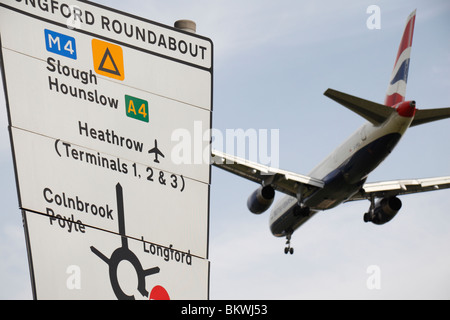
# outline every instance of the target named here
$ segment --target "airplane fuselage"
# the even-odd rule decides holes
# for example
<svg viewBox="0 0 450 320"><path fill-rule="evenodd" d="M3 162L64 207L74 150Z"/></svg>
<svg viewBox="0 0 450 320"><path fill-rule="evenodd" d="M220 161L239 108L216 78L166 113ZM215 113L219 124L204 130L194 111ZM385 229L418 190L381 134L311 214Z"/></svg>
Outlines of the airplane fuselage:
<svg viewBox="0 0 450 320"><path fill-rule="evenodd" d="M384 122L380 125L375 125L369 122L362 126L334 151L309 173L309 176L322 180L325 184L323 188L303 199L300 192L298 198L286 196L277 202L271 213L269 221L271 232L276 236L281 237L293 232L318 211L327 210L337 206L351 197L361 189L368 176L392 151L411 124L413 119L413 115L416 107L413 103L414 110L406 116L404 110L395 112ZM309 209L307 214L299 214L299 206Z"/></svg>

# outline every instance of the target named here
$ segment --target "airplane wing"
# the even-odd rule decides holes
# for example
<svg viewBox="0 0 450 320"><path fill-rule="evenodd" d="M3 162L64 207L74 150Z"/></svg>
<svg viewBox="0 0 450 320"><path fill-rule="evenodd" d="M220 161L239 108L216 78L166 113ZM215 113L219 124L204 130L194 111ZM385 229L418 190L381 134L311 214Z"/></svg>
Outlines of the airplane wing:
<svg viewBox="0 0 450 320"><path fill-rule="evenodd" d="M214 150L212 152L212 163L213 165L242 177L258 183L262 185L266 185L270 184L276 190L297 198L298 191L302 188L302 195L307 196L317 190L323 188L324 182L314 178L298 174L263 165L244 159Z"/></svg>
<svg viewBox="0 0 450 320"><path fill-rule="evenodd" d="M266 166L244 159L213 150L212 155L213 165L244 178L263 185L271 184L275 190L279 191L291 196L296 197L299 190L302 188L302 194L306 197L324 186L324 182L314 178L283 170ZM346 201L370 200L372 196L378 198L440 190L450 188L450 176L433 178L402 180L396 180L370 183L366 183L361 190Z"/></svg>
<svg viewBox="0 0 450 320"><path fill-rule="evenodd" d="M346 201L352 201L369 199L373 196L377 198L425 192L450 188L450 175L445 177L441 177L422 179L402 180L398 180L370 183L366 183L360 191L349 199Z"/></svg>

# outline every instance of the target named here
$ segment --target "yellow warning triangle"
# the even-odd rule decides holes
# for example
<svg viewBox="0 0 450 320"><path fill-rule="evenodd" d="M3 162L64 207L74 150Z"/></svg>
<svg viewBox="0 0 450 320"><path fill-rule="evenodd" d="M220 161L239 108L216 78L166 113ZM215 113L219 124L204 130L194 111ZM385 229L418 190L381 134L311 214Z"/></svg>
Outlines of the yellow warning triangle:
<svg viewBox="0 0 450 320"><path fill-rule="evenodd" d="M99 70L120 76L121 75L113 58L108 48L107 47L105 52L98 68Z"/></svg>
<svg viewBox="0 0 450 320"><path fill-rule="evenodd" d="M125 77L124 63L124 59L122 47L118 45L108 42L94 38L92 40L92 44L93 64L95 72L101 75L115 79L123 81Z"/></svg>

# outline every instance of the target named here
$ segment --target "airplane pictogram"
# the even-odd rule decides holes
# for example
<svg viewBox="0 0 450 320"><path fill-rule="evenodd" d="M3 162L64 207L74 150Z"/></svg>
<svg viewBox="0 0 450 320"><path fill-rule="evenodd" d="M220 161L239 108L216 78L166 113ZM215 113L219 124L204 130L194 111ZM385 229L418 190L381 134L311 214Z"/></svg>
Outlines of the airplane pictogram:
<svg viewBox="0 0 450 320"><path fill-rule="evenodd" d="M154 148L150 149L148 152L149 154L154 153L155 155L154 163L158 163L160 162L158 158L158 156L161 156L162 158L166 157L164 155L158 147L157 145L157 141L155 138L154 143Z"/></svg>

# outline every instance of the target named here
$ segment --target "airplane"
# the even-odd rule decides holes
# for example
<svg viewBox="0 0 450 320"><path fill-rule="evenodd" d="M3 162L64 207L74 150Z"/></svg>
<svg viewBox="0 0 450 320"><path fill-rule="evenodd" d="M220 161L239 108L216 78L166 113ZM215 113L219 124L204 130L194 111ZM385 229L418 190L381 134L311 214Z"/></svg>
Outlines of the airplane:
<svg viewBox="0 0 450 320"><path fill-rule="evenodd" d="M363 216L364 221L380 225L391 221L403 206L398 196L402 195L450 188L450 176L424 179L399 180L371 183L366 183L369 174L385 160L409 128L439 120L450 118L450 108L432 109L417 109L415 101L405 101L406 87L415 21L416 9L408 16L383 105L331 89L325 90L324 95L356 113L368 121L310 172L307 176L263 165L215 150L212 151L212 162L215 166L262 185L249 196L247 203L249 210L256 215L266 211L273 203L276 190L286 195L276 203L270 215L269 222L271 233L277 237L286 237L285 253L293 254L293 249L290 244L292 234L302 225L318 212L331 209L345 202L361 200L370 200L369 210Z"/></svg>
<svg viewBox="0 0 450 320"><path fill-rule="evenodd" d="M155 138L154 143L154 148L150 149L148 152L149 154L154 153L155 155L154 163L160 163L159 159L158 161L158 156L165 157L164 155L157 146L157 141Z"/></svg>

